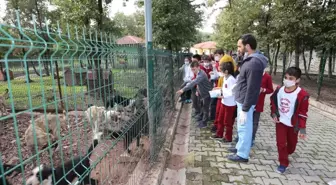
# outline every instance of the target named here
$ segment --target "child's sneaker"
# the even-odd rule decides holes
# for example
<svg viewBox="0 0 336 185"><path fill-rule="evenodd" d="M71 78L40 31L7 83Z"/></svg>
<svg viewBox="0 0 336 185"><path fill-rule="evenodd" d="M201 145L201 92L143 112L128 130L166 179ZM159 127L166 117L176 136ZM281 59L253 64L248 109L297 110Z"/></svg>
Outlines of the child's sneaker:
<svg viewBox="0 0 336 185"><path fill-rule="evenodd" d="M218 137L215 133L215 135L210 136L210 139L217 140L221 140L223 138L219 136Z"/></svg>
<svg viewBox="0 0 336 185"><path fill-rule="evenodd" d="M185 100L186 105L187 104L192 103L192 100L190 99L186 99L188 100Z"/></svg>
<svg viewBox="0 0 336 185"><path fill-rule="evenodd" d="M276 172L281 174L285 173L285 172L287 168L288 167L282 166L284 165L279 165L276 171Z"/></svg>

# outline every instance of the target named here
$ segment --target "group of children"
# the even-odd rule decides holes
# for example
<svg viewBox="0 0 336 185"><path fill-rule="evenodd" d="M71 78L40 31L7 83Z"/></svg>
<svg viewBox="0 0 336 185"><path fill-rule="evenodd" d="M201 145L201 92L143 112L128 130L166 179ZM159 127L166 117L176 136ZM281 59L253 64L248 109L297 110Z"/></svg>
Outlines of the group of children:
<svg viewBox="0 0 336 185"><path fill-rule="evenodd" d="M199 128L206 128L208 121L214 121L211 130L214 135L210 137L218 142L227 143L234 141L238 143L239 139L238 135L233 140L233 128L237 114L237 96L235 96L237 81L239 78L239 72L244 62L237 62L229 55L224 53L223 49L219 49L214 52L214 57L195 55L191 58L186 56L184 65L180 69L183 73L183 84L177 93L181 95L181 101L188 103L192 103L195 110L195 117ZM259 96L256 104L254 104L252 132L251 147L253 146L259 124L260 115L264 110L265 95L273 93L271 97L271 115L276 126L276 137L280 164L277 170L280 173L284 173L289 164L288 160L288 156L294 152L299 137L305 139L305 133L309 97L307 92L302 89L299 85L301 74L301 70L295 67L291 67L287 69L283 83L284 87L277 87L275 91L273 89L272 77L268 73L264 71L262 77L260 87L255 87L255 91L259 91ZM211 98L209 92L215 90L220 90L221 95ZM248 156L240 160L236 162L248 162ZM230 152L237 153L237 148L229 148ZM245 56L241 61L247 60Z"/></svg>

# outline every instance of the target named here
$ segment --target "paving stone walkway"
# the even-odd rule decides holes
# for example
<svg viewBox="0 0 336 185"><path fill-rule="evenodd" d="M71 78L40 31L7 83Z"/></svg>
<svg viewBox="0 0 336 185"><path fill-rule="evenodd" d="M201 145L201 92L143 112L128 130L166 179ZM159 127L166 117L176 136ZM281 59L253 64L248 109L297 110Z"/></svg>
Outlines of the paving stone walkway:
<svg viewBox="0 0 336 185"><path fill-rule="evenodd" d="M284 175L276 173L275 170L278 164L278 157L275 138L275 127L270 117L269 102L269 98L267 95L265 105L265 112L261 114L260 124L256 139L256 143L252 149L249 163L246 164L229 162L226 158L229 154L226 149L231 146L230 144L224 145L210 139L211 134L209 129L201 129L196 128L196 124L192 121L189 141L189 152L195 152L195 165L187 167L186 176L188 185L210 185L243 184L257 184L268 185L272 184L287 185L322 185L336 179L336 116L328 115L313 107L310 107L309 118L307 125L307 141L299 141L295 154L290 156L290 167Z"/></svg>

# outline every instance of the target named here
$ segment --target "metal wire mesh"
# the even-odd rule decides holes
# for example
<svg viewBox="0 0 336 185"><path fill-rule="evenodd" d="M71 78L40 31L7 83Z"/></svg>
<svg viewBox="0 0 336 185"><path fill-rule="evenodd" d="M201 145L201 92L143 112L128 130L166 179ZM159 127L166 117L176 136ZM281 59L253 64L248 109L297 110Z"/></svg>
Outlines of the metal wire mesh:
<svg viewBox="0 0 336 185"><path fill-rule="evenodd" d="M180 78L177 70L183 61L184 54L173 54L167 51L153 50L154 66L153 71L146 70L146 58L144 45L117 45L111 35L94 30L69 26L65 28L49 26L46 21L43 29L37 29L35 18L32 18L32 24L28 27L21 27L19 13L17 12L17 25L0 24L0 95L0 113L1 137L0 184L24 184L31 175L33 168L42 164L51 169L50 176L54 184L71 183L86 181L86 177L93 179L89 184L137 184L143 174L135 173L141 162L148 165L156 160L158 154L163 145L165 137L175 106L175 92L180 83ZM96 147L91 152L89 148L94 141L92 137L95 124L99 124L99 128L104 134ZM147 76L149 72L153 73L154 89L149 89L151 100L147 100ZM44 177L42 173L37 173L37 178L41 183ZM148 116L148 109L153 110L153 117ZM83 165L90 157L90 166ZM74 173L75 179L69 176ZM74 160L80 155L79 161ZM150 155L150 150L155 152Z"/></svg>

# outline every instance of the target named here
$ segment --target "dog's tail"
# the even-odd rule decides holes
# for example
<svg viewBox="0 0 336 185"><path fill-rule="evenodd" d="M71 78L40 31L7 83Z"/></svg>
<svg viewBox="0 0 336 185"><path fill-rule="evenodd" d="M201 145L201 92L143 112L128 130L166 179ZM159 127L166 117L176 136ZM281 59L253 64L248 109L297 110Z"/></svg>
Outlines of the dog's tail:
<svg viewBox="0 0 336 185"><path fill-rule="evenodd" d="M93 138L93 142L89 149L88 148L87 155L88 153L90 158L91 157L93 149L97 146L101 138L102 133L103 134L102 132L98 132L98 130L94 129L93 132L94 133Z"/></svg>

